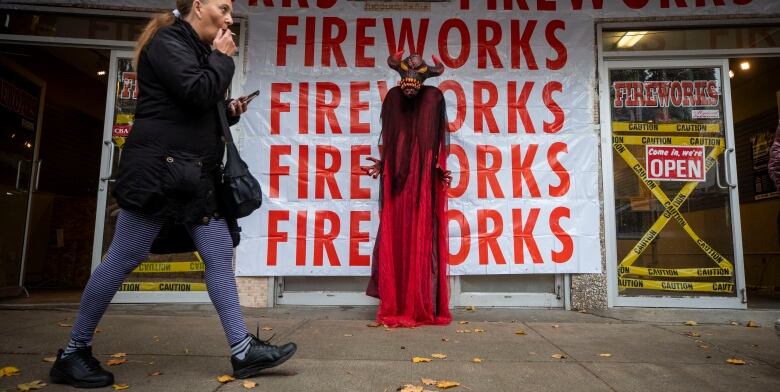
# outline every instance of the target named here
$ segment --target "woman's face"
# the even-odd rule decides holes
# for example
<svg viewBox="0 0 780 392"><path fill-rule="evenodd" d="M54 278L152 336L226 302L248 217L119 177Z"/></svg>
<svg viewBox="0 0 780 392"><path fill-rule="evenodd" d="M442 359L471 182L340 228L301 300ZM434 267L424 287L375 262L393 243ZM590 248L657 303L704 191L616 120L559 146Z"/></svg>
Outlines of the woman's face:
<svg viewBox="0 0 780 392"><path fill-rule="evenodd" d="M226 29L234 22L231 16L232 8L232 0L195 0L193 3L193 10L198 21L197 25L194 26L199 35L204 42L211 42L216 38L217 34L220 29Z"/></svg>

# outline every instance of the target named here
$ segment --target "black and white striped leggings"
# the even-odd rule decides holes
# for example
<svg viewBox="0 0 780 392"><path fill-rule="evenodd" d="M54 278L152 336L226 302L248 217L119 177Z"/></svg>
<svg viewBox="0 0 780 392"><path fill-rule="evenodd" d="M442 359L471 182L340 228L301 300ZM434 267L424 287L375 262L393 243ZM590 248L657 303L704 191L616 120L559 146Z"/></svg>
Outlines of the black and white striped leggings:
<svg viewBox="0 0 780 392"><path fill-rule="evenodd" d="M120 210L113 239L106 257L93 272L82 295L79 312L71 333L71 339L76 342L91 342L95 330L112 299L123 281L147 256L153 242L165 222L164 220L125 210ZM240 307L234 273L232 266L232 242L225 219L212 219L208 225L191 225L188 230L205 264L205 281L210 298L217 311L229 344L232 345L241 341L248 333Z"/></svg>

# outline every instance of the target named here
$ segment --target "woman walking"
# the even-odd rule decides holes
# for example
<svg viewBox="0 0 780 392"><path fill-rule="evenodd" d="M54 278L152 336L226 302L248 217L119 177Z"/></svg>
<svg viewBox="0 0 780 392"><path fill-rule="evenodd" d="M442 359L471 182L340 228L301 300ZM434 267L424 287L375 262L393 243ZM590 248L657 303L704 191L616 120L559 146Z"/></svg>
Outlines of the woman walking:
<svg viewBox="0 0 780 392"><path fill-rule="evenodd" d="M82 296L80 308L67 347L59 352L50 373L52 382L81 387L100 387L114 384L114 378L92 355L91 342L96 328L121 283L146 257L155 238L166 223L182 224L186 227L205 264L205 280L210 298L216 309L231 349L231 362L235 377L245 378L257 375L260 370L276 366L288 360L296 351L296 344L288 343L277 347L248 333L240 307L232 264L232 240L216 196L216 187L225 146L221 136L229 124L235 124L246 109L247 99L224 100L234 72L233 55L237 49L228 28L232 23L232 2L228 0L177 0L177 9L153 17L140 37L136 47L136 61L139 92L134 126L124 148L114 194L121 209L112 242L105 258L91 276Z"/></svg>

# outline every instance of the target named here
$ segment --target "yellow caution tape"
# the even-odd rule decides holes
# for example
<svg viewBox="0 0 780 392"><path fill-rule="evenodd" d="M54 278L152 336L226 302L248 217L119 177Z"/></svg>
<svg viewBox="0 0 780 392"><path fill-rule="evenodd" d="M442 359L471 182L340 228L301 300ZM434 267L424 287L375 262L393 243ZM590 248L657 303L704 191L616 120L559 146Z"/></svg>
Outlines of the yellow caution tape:
<svg viewBox="0 0 780 392"><path fill-rule="evenodd" d="M205 283L181 282L123 282L119 290L120 291L134 292L137 291L171 291L176 292L199 291L206 291L206 287Z"/></svg>
<svg viewBox="0 0 780 392"><path fill-rule="evenodd" d="M151 262L147 261L139 265L132 273L163 273L186 272L201 272L205 271L205 264L201 261L184 261L162 262Z"/></svg>
<svg viewBox="0 0 780 392"><path fill-rule="evenodd" d="M613 144L636 145L658 145L681 146L695 146L718 147L725 148L725 139L717 137L694 137L672 136L613 136Z"/></svg>
<svg viewBox="0 0 780 392"><path fill-rule="evenodd" d="M674 219L693 240L702 251L721 268L728 269L733 269L731 262L719 253L696 234L679 211L679 207L690 194L696 186L696 182L688 182L674 198L675 200L671 201L656 182L647 179L646 171L636 158L623 144L615 143L614 148L656 198L664 205L665 209L661 217L657 220L629 253L621 262L619 266L630 266L648 246L670 219ZM709 153L705 166L705 172L710 169L718 155L724 150L721 146L717 146Z"/></svg>
<svg viewBox="0 0 780 392"><path fill-rule="evenodd" d="M631 266L619 266L618 269L620 276L627 275L633 275L649 277L729 277L733 276L733 270L726 268L679 268L675 269L667 268L650 268Z"/></svg>
<svg viewBox="0 0 780 392"><path fill-rule="evenodd" d="M618 278L618 287L620 291L627 289L642 289L651 290L674 291L701 292L730 293L734 293L734 283L728 282L694 282L672 281L662 281L634 279Z"/></svg>
<svg viewBox="0 0 780 392"><path fill-rule="evenodd" d="M667 123L663 124L659 123L629 122L612 122L612 132L673 132L712 133L721 133L721 125L718 123L709 123L705 124L695 123Z"/></svg>

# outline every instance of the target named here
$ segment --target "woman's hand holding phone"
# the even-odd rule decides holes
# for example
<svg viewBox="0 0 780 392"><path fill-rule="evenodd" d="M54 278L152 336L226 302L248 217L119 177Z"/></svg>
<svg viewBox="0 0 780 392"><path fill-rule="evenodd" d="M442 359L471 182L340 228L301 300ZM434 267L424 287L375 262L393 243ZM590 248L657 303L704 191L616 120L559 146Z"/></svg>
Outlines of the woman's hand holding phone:
<svg viewBox="0 0 780 392"><path fill-rule="evenodd" d="M230 116L234 117L239 116L243 113L246 112L248 104L256 97L259 95L259 90L256 90L248 95L239 97L237 99L233 99L228 106Z"/></svg>

